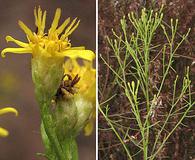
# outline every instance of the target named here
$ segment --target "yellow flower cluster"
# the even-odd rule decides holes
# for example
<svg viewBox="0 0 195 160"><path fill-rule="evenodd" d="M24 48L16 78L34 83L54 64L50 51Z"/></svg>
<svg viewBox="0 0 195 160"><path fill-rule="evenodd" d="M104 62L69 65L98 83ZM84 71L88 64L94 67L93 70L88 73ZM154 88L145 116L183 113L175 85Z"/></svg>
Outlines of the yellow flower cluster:
<svg viewBox="0 0 195 160"><path fill-rule="evenodd" d="M37 11L35 7L34 13L35 19L35 24L37 28L37 32L33 32L21 21L18 22L18 23L20 27L25 33L27 37L28 43L20 42L22 41L17 40L10 36L6 36L6 38L7 42L11 41L15 43L22 48L5 48L2 52L2 57L5 57L5 53L9 52L14 53L21 54L30 53L34 56L33 57L37 56L56 57L64 57L66 56L72 58L82 58L87 60L91 60L95 58L95 56L93 52L89 50L85 50L85 47L72 47L69 39L68 38L69 34L70 36L74 30L78 27L79 23L76 18L70 23L70 18L67 19L58 27L59 20L61 15L61 9L59 8L57 9L52 23L50 28L47 33L45 33L46 11L43 12L39 6L38 10Z"/></svg>

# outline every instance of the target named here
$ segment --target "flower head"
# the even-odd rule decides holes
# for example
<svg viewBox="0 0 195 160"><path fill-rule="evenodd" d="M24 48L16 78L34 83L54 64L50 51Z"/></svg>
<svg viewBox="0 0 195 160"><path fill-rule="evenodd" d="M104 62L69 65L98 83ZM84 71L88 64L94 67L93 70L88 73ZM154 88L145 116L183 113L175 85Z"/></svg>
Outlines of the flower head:
<svg viewBox="0 0 195 160"><path fill-rule="evenodd" d="M4 108L0 109L0 116L7 113L14 113L17 117L18 113L16 109L9 107ZM5 137L9 135L9 132L5 129L1 127L0 128L0 137Z"/></svg>
<svg viewBox="0 0 195 160"><path fill-rule="evenodd" d="M17 40L10 36L7 36L6 39L8 42L11 41L17 44L21 48L5 48L2 52L2 57L5 57L5 53L10 52L19 54L30 53L33 57L31 61L32 65L32 78L35 85L35 92L39 102L47 101L52 98L55 94L60 82L63 75L63 69L64 57L68 57L72 59L79 58L91 61L95 58L95 54L91 50L87 50L83 47L72 47L70 42L69 37L78 26L80 21L77 21L76 17L71 23L70 18L66 19L59 27L58 25L61 14L61 9L57 8L54 17L53 21L49 30L45 32L46 15L46 11L42 11L40 7L38 9L34 8L35 23L37 30L33 32L21 21L17 22L26 35L28 42L26 43Z"/></svg>
<svg viewBox="0 0 195 160"><path fill-rule="evenodd" d="M79 64L78 60L73 59L69 59L65 62L64 67L64 77L61 86L58 91L59 94L60 92L62 97L63 96L65 102L67 102L69 98L70 99L74 99L74 105L76 106L77 116L77 122L74 126L75 130L80 131L84 126L85 135L89 135L92 133L95 116L95 112L96 90L96 71L93 67L91 61L82 61L83 65Z"/></svg>
<svg viewBox="0 0 195 160"><path fill-rule="evenodd" d="M35 24L37 28L37 31L33 32L21 21L17 22L26 35L28 42L26 43L17 40L10 36L6 36L6 38L7 42L11 41L17 44L21 48L5 48L2 52L2 57L5 57L5 53L10 52L19 54L30 53L34 56L33 57L39 56L54 57L64 57L66 56L72 58L81 58L89 60L92 60L95 56L93 52L89 50L85 50L85 48L83 47L72 47L69 38L68 38L78 26L80 21L77 21L76 17L72 22L70 22L70 18L67 19L58 27L59 20L61 15L61 9L57 8L53 21L50 28L46 34L45 30L46 16L46 11L43 12L39 6L38 11L35 7L34 12L35 20Z"/></svg>
<svg viewBox="0 0 195 160"><path fill-rule="evenodd" d="M93 68L92 63L91 61L87 61L83 60L82 62L79 62L84 64L83 65L81 64L75 59L68 59L64 64L64 74L70 76L65 76L63 80L64 82L71 78L73 82L76 76L77 77L80 79L78 81L73 87L75 91L75 94L68 92L68 90L64 89L63 90L67 97L69 95L76 96L81 95L87 99L89 101L93 103L95 103L95 99L96 93L95 88L96 90L96 70Z"/></svg>

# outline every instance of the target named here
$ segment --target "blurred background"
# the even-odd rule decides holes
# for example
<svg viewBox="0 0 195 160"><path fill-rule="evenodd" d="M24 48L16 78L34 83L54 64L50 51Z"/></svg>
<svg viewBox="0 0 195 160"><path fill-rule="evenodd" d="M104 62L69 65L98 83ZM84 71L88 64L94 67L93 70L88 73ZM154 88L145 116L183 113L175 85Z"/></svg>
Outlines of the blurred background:
<svg viewBox="0 0 195 160"><path fill-rule="evenodd" d="M0 58L0 108L8 106L15 107L19 112L18 118L10 114L0 117L0 126L9 130L10 134L7 138L0 138L0 160L43 160L35 154L39 152L44 152L44 148L42 143L39 129L40 125L40 118L39 109L35 98L31 76L31 70L30 66L31 55L24 54L26 55L7 54L5 59ZM95 16L95 0L84 0L80 1L76 0L67 1L63 0L48 1L40 0L32 0L26 1L22 0L8 1L1 1L0 10L0 50L8 46L15 46L11 44L8 45L5 40L5 36L10 35L19 40L26 41L25 35L18 25L18 20L21 20L35 32L34 18L33 11L35 6L39 6L40 5L43 10L47 10L47 14L46 25L49 27L53 19L54 14L57 7L62 8L62 15L60 21L61 22L70 16L73 18L78 17L81 21L80 25L70 38L73 46L84 46L88 49L95 51L95 25L96 21ZM86 137L81 134L78 139L79 147L79 155L81 160L95 160L95 132L91 137Z"/></svg>

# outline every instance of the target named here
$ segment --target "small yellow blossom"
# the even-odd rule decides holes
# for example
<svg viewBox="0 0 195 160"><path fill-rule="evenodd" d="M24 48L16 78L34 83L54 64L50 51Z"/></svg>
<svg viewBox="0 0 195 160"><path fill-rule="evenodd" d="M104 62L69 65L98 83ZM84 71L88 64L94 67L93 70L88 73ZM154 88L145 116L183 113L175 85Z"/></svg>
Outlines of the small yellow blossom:
<svg viewBox="0 0 195 160"><path fill-rule="evenodd" d="M77 94L81 94L90 101L94 103L95 103L95 98L96 92L95 94L96 76L96 70L93 68L92 63L91 61L82 61L83 65L79 63L76 59L68 59L64 64L64 74L69 75L73 78L74 78L77 74L80 79L74 86L77 91ZM65 77L64 80L65 80L69 77Z"/></svg>
<svg viewBox="0 0 195 160"><path fill-rule="evenodd" d="M83 60L83 65L79 64L79 63L77 60L73 59L69 59L65 62L64 67L64 74L66 75L70 75L74 80L74 77L78 76L79 78L79 79L78 83L75 84L74 89L76 90L74 95L71 95L77 97L82 96L86 101L90 102L93 106L93 108L87 124L84 129L85 133L85 135L89 135L92 133L93 129L94 122L96 109L95 110L96 102L96 70L93 68L92 63L91 61L87 61ZM65 90L64 89L65 95L65 96L68 94L72 94L73 93L69 93ZM68 80L66 76L64 80Z"/></svg>
<svg viewBox="0 0 195 160"><path fill-rule="evenodd" d="M59 20L61 15L61 9L57 8L53 21L50 28L47 33L45 33L46 11L43 12L39 6L38 10L34 9L35 23L37 30L36 32L32 32L22 21L17 22L22 30L23 30L27 37L28 43L20 42L22 41L17 40L10 36L6 36L6 39L8 43L10 41L16 43L21 48L5 48L2 52L2 57L5 57L5 53L9 52L13 53L22 54L29 53L33 55L33 57L40 56L59 58L61 57L80 58L87 59L85 60L90 60L94 59L95 56L93 52L89 50L85 50L85 47L72 47L69 39L68 38L72 33L78 26L80 21L77 21L76 17L70 24L70 18L67 19L58 27Z"/></svg>
<svg viewBox="0 0 195 160"><path fill-rule="evenodd" d="M17 110L11 107L8 107L0 109L0 116L7 113L14 113L17 117L18 113ZM9 135L9 132L5 129L1 127L0 128L0 137L5 137Z"/></svg>

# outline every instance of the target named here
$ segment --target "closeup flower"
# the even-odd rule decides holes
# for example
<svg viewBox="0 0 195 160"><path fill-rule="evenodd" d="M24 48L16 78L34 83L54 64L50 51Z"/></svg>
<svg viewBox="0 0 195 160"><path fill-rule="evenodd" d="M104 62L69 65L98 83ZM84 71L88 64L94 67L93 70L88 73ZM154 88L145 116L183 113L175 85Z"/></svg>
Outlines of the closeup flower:
<svg viewBox="0 0 195 160"><path fill-rule="evenodd" d="M46 11L42 12L41 8L39 6L38 10L34 9L35 22L36 28L37 26L37 31L33 32L21 21L17 22L26 35L28 42L26 43L17 40L10 36L6 36L7 43L8 42L13 42L17 44L21 48L5 48L2 52L2 57L5 57L5 53L9 52L19 54L31 53L33 57L39 56L52 57L64 57L66 56L72 58L82 58L88 60L92 60L95 56L93 52L89 50L85 50L85 47L72 47L69 39L68 38L78 26L80 21L77 21L76 17L70 24L70 18L67 19L58 27L59 20L61 15L61 9L59 8L57 9L52 23L50 28L47 33L45 31L46 15Z"/></svg>
<svg viewBox="0 0 195 160"><path fill-rule="evenodd" d="M16 109L9 107L4 108L0 109L0 116L7 113L14 113L17 117L18 113ZM0 137L5 137L9 135L9 132L5 129L1 127L0 128Z"/></svg>
<svg viewBox="0 0 195 160"><path fill-rule="evenodd" d="M19 46L18 48L5 48L1 53L2 57L5 57L5 53L10 52L18 54L24 54L29 53L32 55L31 64L32 78L34 85L36 98L40 107L42 126L41 132L46 150L46 154L49 159L77 159L76 146L75 138L80 132L89 122L91 123L94 116L95 106L95 70L92 66L92 63L95 58L95 54L90 50L85 50L85 47L72 47L69 37L79 25L79 22L76 18L71 22L69 17L60 25L58 25L61 14L61 9L57 9L51 26L47 32L45 32L46 15L46 11L42 11L39 6L38 11L35 7L34 11L36 31L32 31L21 21L17 22L26 35L27 42L22 42L10 36L6 36L7 42L13 42ZM88 127L87 134L88 136L92 131L92 127ZM77 62L77 58L82 61L84 65L81 65ZM0 132L6 136L5 130L1 128ZM54 100L54 104L51 102Z"/></svg>
<svg viewBox="0 0 195 160"><path fill-rule="evenodd" d="M43 12L39 6L38 11L36 8L34 9L35 23L37 30L33 32L20 20L18 23L21 29L25 32L28 42L26 43L17 40L10 36L6 37L7 42L11 41L17 44L21 48L5 48L2 52L2 57L5 57L5 53L10 52L18 54L23 54L28 53L32 54L32 61L31 59L32 67L32 78L35 85L35 93L38 101L41 103L51 100L55 94L60 82L63 75L63 69L64 57L68 57L72 59L79 58L91 61L95 58L95 54L90 50L85 50L85 47L72 47L69 38L68 38L78 26L80 21L75 18L71 23L69 18L67 19L58 27L59 20L61 15L61 9L58 8L55 13L54 19L48 32L45 32L46 15L46 11Z"/></svg>

